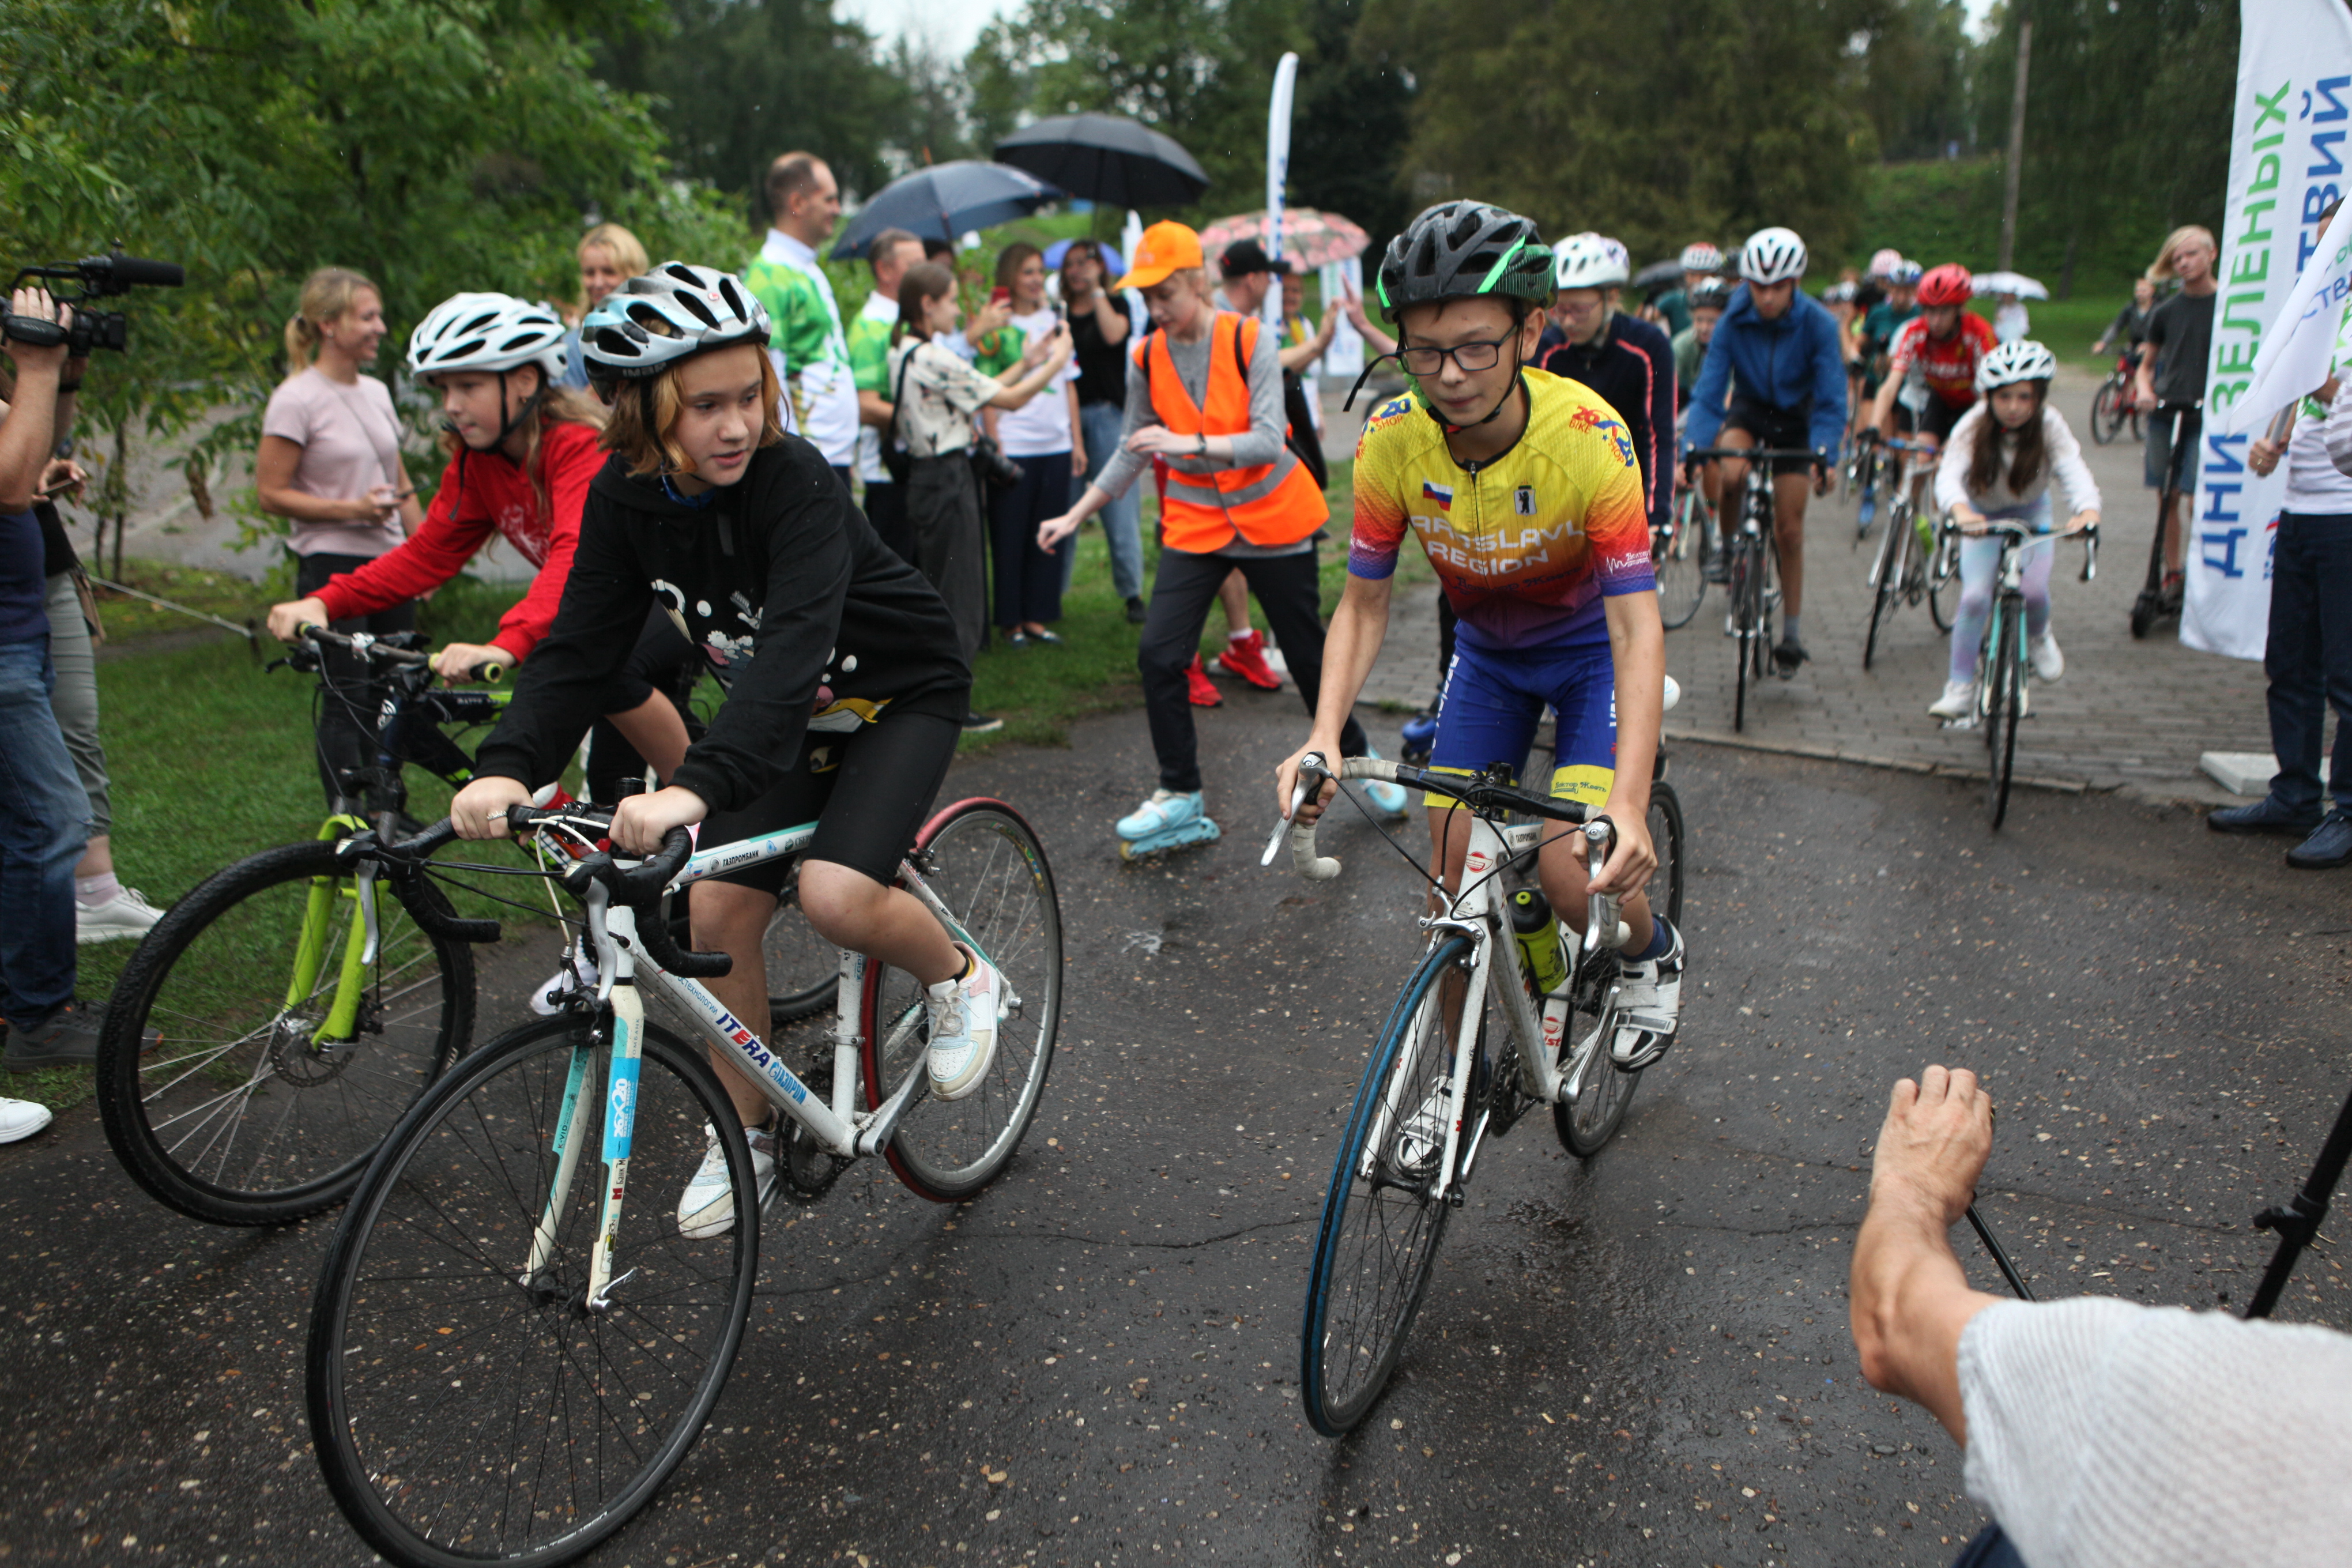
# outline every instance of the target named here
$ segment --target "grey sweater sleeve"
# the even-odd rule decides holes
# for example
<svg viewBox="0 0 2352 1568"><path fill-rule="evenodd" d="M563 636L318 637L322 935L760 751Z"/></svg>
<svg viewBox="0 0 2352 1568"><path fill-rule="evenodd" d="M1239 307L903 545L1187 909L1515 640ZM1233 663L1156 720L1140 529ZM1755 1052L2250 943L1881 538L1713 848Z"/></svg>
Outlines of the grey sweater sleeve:
<svg viewBox="0 0 2352 1568"><path fill-rule="evenodd" d="M1978 1312L1962 1334L1958 1364L1968 1432L1964 1482L2035 1568L2142 1568L2146 1565L2258 1562L2269 1568L2314 1568L2341 1562L2352 1530L2352 1489L2343 1484L2352 1454L2352 1337L2314 1326L2243 1322L2224 1314L2151 1308L2100 1297L2042 1303L2001 1302Z"/></svg>
<svg viewBox="0 0 2352 1568"><path fill-rule="evenodd" d="M1231 461L1179 457L1170 458L1171 468L1187 474L1203 475L1223 469L1258 467L1274 462L1283 451L1286 424L1278 334L1261 326L1248 369L1251 428L1233 437L1234 452ZM1152 406L1148 370L1128 356L1127 395L1120 448L1109 464L1092 481L1114 500L1123 496L1150 464L1150 458L1129 450L1124 442L1142 426L1162 423ZM1171 356L1184 384L1197 403L1205 394L1212 338L1220 328L1213 325L1212 335L1193 345L1170 341Z"/></svg>

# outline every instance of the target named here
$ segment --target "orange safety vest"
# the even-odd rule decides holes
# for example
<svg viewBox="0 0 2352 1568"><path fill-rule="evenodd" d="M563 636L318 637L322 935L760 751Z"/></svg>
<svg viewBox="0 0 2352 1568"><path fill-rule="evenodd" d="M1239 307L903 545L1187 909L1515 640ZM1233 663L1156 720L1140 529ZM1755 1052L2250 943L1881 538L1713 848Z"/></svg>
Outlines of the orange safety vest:
<svg viewBox="0 0 2352 1568"><path fill-rule="evenodd" d="M1212 553L1230 544L1237 532L1254 545L1294 544L1327 522L1328 508L1312 476L1286 444L1274 463L1203 472L1196 467L1202 459L1176 455L1169 459L1160 514L1163 545L1190 553ZM1251 426L1247 369L1262 323L1229 311L1219 311L1212 324L1206 407L1196 405L1179 376L1163 331L1154 331L1136 352L1136 363L1148 370L1153 410L1166 428L1178 436L1246 434Z"/></svg>

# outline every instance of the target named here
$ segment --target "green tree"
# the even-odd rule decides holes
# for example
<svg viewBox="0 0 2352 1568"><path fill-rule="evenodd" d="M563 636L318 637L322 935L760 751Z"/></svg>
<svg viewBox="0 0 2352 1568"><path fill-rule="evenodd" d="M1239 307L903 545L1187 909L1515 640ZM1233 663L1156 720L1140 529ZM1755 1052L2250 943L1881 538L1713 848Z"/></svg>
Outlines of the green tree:
<svg viewBox="0 0 2352 1568"><path fill-rule="evenodd" d="M1305 11L1310 43L1303 52L1297 87L1289 184L1293 202L1343 215L1366 228L1374 244L1365 264L1371 268L1386 244L1416 210L1400 178L1412 126L1413 88L1399 59L1359 45L1358 34L1365 0L1311 0Z"/></svg>
<svg viewBox="0 0 2352 1568"><path fill-rule="evenodd" d="M1265 114L1274 66L1286 50L1304 49L1309 42L1297 8L1279 0L1027 0L1020 11L990 23L967 58L976 142L984 149L1030 117L1085 111L1127 114L1175 138L1199 161L1213 182L1194 215L1216 216L1263 205Z"/></svg>
<svg viewBox="0 0 2352 1568"><path fill-rule="evenodd" d="M643 0L130 0L98 6L58 0L10 0L0 51L0 203L7 254L20 262L96 253L110 241L186 266L184 288L133 296L131 353L93 366L87 405L98 429L173 431L224 405L240 411L196 448L196 462L252 445L258 409L282 372L281 334L304 276L324 263L357 268L381 283L396 347L425 309L457 290L490 289L561 300L576 289L570 247L590 211L630 223L656 250L719 257L741 247L741 227L709 191L676 178L645 100L601 83L587 70L591 36L640 28L656 16ZM440 465L425 460L412 468L428 485Z"/></svg>
<svg viewBox="0 0 2352 1568"><path fill-rule="evenodd" d="M746 212L765 223L758 195L766 166L779 153L803 148L824 157L847 189L872 190L887 177L884 149L909 105L909 95L877 58L873 38L862 27L835 17L832 0L654 0L650 23L608 32L597 56L597 74L618 89L652 98L672 154L682 171L743 199Z"/></svg>
<svg viewBox="0 0 2352 1568"><path fill-rule="evenodd" d="M2238 0L2143 0L2117 8L2102 0L2031 0L2033 26L2020 198L2018 266L2043 276L2063 297L2078 273L2114 285L2146 265L2170 227L2195 221L2219 230L2225 191L2239 30ZM1989 17L1992 31L1977 61L1978 140L1988 148L2005 148L2021 6L2005 0Z"/></svg>
<svg viewBox="0 0 2352 1568"><path fill-rule="evenodd" d="M1470 195L1528 213L1548 236L1594 228L1618 236L1640 257L1664 256L1700 236L1732 244L1766 223L1791 226L1823 257L1839 256L1853 242L1864 170L1877 155L1877 136L1864 98L1871 38L1895 31L1906 9L1900 0L1788 0L1768 6L1730 0L1603 0L1584 6L1520 0L1369 0L1357 47L1408 65L1416 85L1404 180L1416 201Z"/></svg>

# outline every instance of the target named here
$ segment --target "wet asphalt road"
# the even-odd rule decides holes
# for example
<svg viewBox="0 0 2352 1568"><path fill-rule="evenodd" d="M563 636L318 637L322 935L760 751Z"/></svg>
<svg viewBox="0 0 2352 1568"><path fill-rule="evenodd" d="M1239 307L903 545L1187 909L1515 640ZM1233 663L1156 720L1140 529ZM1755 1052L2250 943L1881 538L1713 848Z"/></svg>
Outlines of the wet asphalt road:
<svg viewBox="0 0 2352 1568"><path fill-rule="evenodd" d="M751 1333L711 1428L659 1500L590 1561L649 1568L719 1563L1943 1563L1981 1522L1942 1431L1860 1383L1846 1328L1843 1280L1886 1085L1930 1059L1979 1067L2002 1109L1982 1209L2040 1289L2203 1307L2242 1299L2269 1248L2246 1216L2297 1183L2348 1082L2343 1042L2352 879L2285 872L2273 844L2217 839L2191 816L2100 798L2025 795L2000 837L1985 832L1976 791L1944 781L1692 747L1674 761L1692 828L1686 915L1693 969L1681 1045L1645 1078L1620 1137L1589 1166L1566 1157L1538 1113L1483 1157L1395 1384L1356 1437L1334 1445L1305 1428L1295 1390L1306 1248L1369 1035L1412 955L1411 872L1357 820L1326 833L1348 871L1318 888L1259 868L1270 764L1302 728L1290 697L1237 698L1204 721L1212 805L1230 837L1167 866L1122 867L1108 833L1150 776L1140 714L1090 722L1069 752L1013 752L961 766L950 793L1001 793L1029 809L1055 861L1067 928L1068 1014L1042 1115L1007 1178L975 1205L941 1210L907 1194L879 1163L850 1172L820 1205L772 1211ZM348 1563L368 1561L318 1481L302 1418L301 1333L327 1221L263 1234L214 1230L157 1209L114 1166L89 1108L0 1156L0 1373L13 1438L0 1474L0 1563ZM549 966L543 942L485 952L485 1012L495 1023ZM2341 1274L2309 1258L2283 1316L2352 1323Z"/></svg>

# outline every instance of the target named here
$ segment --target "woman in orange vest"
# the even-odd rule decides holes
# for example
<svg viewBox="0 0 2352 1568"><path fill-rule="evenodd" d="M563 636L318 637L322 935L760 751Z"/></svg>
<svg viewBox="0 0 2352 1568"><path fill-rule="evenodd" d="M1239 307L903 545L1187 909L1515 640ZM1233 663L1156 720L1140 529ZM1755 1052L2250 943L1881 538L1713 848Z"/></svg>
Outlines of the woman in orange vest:
<svg viewBox="0 0 2352 1568"><path fill-rule="evenodd" d="M1129 274L1114 288L1143 289L1154 328L1129 353L1124 426L1120 446L1068 513L1041 525L1038 544L1048 551L1131 486L1157 456L1169 468L1160 515L1161 551L1139 657L1160 787L1117 827L1125 858L1216 839L1220 830L1204 811L1194 722L1184 679L1221 583L1238 568L1257 599L1311 714L1319 690L1323 642L1315 536L1329 517L1323 493L1286 442L1278 339L1259 321L1212 306L1198 234L1184 225L1163 221L1144 231ZM1372 784L1368 791L1381 811L1402 816L1405 795L1394 785ZM1368 755L1371 748L1352 716L1342 735L1344 755Z"/></svg>

